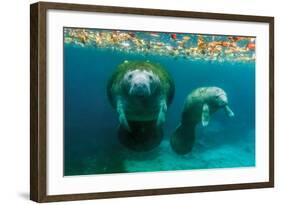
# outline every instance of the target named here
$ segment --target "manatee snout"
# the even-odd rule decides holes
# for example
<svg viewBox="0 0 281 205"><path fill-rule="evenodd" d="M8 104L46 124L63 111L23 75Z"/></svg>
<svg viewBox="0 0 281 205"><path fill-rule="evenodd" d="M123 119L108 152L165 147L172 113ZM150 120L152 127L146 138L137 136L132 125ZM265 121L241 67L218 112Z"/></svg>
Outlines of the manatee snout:
<svg viewBox="0 0 281 205"><path fill-rule="evenodd" d="M234 117L235 115L234 113L228 105L228 100L226 95L222 95L218 98L220 98L217 103L219 106L219 107L223 108L228 117Z"/></svg>
<svg viewBox="0 0 281 205"><path fill-rule="evenodd" d="M201 89L202 95L205 91L206 98L209 98L209 101L216 105L220 107L223 107L228 104L228 99L227 95L224 90L220 89L222 88L214 87L209 87L207 88Z"/></svg>
<svg viewBox="0 0 281 205"><path fill-rule="evenodd" d="M125 85L128 89L128 94L132 96L147 96L151 95L156 89L158 85L159 87L160 82L158 77L151 72L144 70L140 70L136 69L127 73L124 79L126 85Z"/></svg>
<svg viewBox="0 0 281 205"><path fill-rule="evenodd" d="M141 79L143 80L138 80L132 83L130 87L129 94L133 96L149 96L151 94L150 85L145 79Z"/></svg>
<svg viewBox="0 0 281 205"><path fill-rule="evenodd" d="M210 89L209 87L209 93L212 94L213 94L214 98L214 103L218 105L220 107L224 109L226 113L229 117L234 117L234 113L230 108L228 105L228 99L227 95L224 90L220 89L222 88L215 87L211 87Z"/></svg>
<svg viewBox="0 0 281 205"><path fill-rule="evenodd" d="M217 103L218 103L219 106L224 106L228 104L228 99L226 95L227 94L222 94L217 97L219 98Z"/></svg>

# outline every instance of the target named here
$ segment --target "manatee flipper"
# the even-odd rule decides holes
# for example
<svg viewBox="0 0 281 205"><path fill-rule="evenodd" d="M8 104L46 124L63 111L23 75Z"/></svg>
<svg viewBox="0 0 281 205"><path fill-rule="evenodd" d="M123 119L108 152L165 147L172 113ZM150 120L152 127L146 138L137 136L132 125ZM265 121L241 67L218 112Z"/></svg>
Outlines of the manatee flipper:
<svg viewBox="0 0 281 205"><path fill-rule="evenodd" d="M225 106L225 111L229 117L234 117L235 116L234 112L230 109L228 105Z"/></svg>
<svg viewBox="0 0 281 205"><path fill-rule="evenodd" d="M162 99L160 102L160 107L157 119L157 124L155 125L159 126L165 122L165 117L167 110L167 104L165 99Z"/></svg>
<svg viewBox="0 0 281 205"><path fill-rule="evenodd" d="M170 144L173 150L178 154L182 155L191 152L194 145L195 139L195 125L191 125L185 126L181 124L176 128L176 130L172 135L170 139Z"/></svg>
<svg viewBox="0 0 281 205"><path fill-rule="evenodd" d="M204 127L208 125L209 124L210 116L210 110L208 104L205 103L203 106L202 111L201 120L202 124Z"/></svg>
<svg viewBox="0 0 281 205"><path fill-rule="evenodd" d="M122 126L129 131L131 131L131 130L126 117L123 104L121 99L118 99L117 102L117 112L119 116L119 121L121 126Z"/></svg>

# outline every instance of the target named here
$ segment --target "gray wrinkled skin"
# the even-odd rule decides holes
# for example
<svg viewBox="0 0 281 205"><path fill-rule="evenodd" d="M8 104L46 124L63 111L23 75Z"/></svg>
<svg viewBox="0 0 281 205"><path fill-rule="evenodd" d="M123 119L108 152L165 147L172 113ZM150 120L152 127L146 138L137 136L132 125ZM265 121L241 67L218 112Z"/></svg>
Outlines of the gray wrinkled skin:
<svg viewBox="0 0 281 205"><path fill-rule="evenodd" d="M226 113L229 117L234 117L233 111L229 108L228 103L228 99L227 95L224 90L218 87L202 87L196 89L189 94L186 99L184 105L181 122L178 126L173 134L170 139L170 143L173 150L178 154L185 154L191 151L195 142L195 138L196 134L195 129L196 126L200 121L203 127L208 126L210 120L213 113L220 109L224 109Z"/></svg>

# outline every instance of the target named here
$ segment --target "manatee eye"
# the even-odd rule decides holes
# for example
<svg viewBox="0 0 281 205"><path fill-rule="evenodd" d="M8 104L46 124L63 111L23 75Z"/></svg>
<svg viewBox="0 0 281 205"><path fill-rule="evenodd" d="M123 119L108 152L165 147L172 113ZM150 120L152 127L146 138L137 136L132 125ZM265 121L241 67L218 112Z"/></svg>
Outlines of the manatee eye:
<svg viewBox="0 0 281 205"><path fill-rule="evenodd" d="M150 74L149 76L149 80L153 80L153 78Z"/></svg>
<svg viewBox="0 0 281 205"><path fill-rule="evenodd" d="M132 74L129 74L128 77L130 80L132 78Z"/></svg>

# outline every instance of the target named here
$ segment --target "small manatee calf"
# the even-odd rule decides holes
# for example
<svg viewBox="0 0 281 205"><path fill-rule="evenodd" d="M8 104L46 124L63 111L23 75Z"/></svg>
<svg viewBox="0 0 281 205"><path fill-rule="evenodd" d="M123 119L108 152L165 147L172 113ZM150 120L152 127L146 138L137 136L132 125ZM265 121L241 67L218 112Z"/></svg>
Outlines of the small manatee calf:
<svg viewBox="0 0 281 205"><path fill-rule="evenodd" d="M224 90L218 87L202 87L196 89L190 93L187 97L185 101L181 119L181 122L176 129L176 130L172 135L170 139L170 143L173 150L178 154L185 154L191 151L193 147L195 140L195 128L198 123L201 122L203 126L207 126L209 123L211 115L215 112L220 109L224 109L226 113L229 117L234 117L233 111L229 108L227 95Z"/></svg>
<svg viewBox="0 0 281 205"><path fill-rule="evenodd" d="M119 65L110 78L107 85L107 94L110 102L117 112L120 124L119 134L119 138L124 145L130 148L139 150L144 149L149 149L155 146L150 146L151 144L155 145L160 143L162 136L162 126L165 121L167 109L173 99L175 90L174 83L171 77L165 69L158 64L152 63L148 61L125 61ZM157 144L155 141L157 138Z"/></svg>

